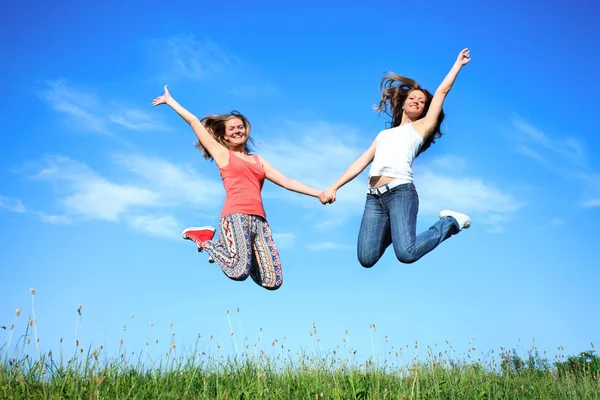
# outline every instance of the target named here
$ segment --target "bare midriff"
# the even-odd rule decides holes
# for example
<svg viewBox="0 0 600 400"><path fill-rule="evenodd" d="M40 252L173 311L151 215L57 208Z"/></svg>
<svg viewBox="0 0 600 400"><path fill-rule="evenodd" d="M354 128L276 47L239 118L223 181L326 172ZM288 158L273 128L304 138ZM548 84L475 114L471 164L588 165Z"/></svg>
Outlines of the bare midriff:
<svg viewBox="0 0 600 400"><path fill-rule="evenodd" d="M369 184L371 188L378 188L396 179L396 178L385 176L372 176L370 179Z"/></svg>

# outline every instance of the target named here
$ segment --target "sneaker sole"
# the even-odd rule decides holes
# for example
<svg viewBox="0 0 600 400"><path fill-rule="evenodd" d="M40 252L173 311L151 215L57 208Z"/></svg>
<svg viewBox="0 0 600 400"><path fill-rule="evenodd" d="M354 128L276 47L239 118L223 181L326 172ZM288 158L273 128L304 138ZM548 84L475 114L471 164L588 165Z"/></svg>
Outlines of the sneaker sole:
<svg viewBox="0 0 600 400"><path fill-rule="evenodd" d="M192 240L188 238L187 238L186 234L188 231L201 230L209 230L213 232L215 232L215 228L214 228L210 226L206 226L202 227L189 227L185 229L182 233L182 238L188 240Z"/></svg>
<svg viewBox="0 0 600 400"><path fill-rule="evenodd" d="M444 210L439 212L439 218L441 219L447 217L453 217L453 213L464 215L467 219L468 222L461 228L459 229L466 229L470 228L471 224L471 220L470 217L465 214L460 213L456 212L451 212L447 210Z"/></svg>

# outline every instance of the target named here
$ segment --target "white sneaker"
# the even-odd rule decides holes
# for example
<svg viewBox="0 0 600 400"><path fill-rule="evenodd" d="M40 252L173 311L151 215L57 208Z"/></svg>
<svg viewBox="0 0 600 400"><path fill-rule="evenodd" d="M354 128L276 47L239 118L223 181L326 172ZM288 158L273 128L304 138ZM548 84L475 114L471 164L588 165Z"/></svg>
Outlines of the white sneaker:
<svg viewBox="0 0 600 400"><path fill-rule="evenodd" d="M468 229L471 225L471 220L469 216L465 214L460 213L448 210L442 210L439 214L440 219L444 218L449 216L455 218L459 225L461 230L464 229Z"/></svg>

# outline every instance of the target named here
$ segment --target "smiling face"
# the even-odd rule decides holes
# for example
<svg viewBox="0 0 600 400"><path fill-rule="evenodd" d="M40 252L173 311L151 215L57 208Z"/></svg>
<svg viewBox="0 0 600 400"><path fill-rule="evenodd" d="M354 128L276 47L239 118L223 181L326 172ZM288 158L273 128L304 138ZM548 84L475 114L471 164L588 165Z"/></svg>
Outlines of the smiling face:
<svg viewBox="0 0 600 400"><path fill-rule="evenodd" d="M245 124L241 119L236 117L232 117L232 118L226 121L225 128L224 138L232 149L240 146L244 146L248 138L248 132Z"/></svg>
<svg viewBox="0 0 600 400"><path fill-rule="evenodd" d="M412 90L408 95L403 105L403 111L409 119L413 121L419 119L422 115L424 111L426 104L427 98L424 92L420 90Z"/></svg>

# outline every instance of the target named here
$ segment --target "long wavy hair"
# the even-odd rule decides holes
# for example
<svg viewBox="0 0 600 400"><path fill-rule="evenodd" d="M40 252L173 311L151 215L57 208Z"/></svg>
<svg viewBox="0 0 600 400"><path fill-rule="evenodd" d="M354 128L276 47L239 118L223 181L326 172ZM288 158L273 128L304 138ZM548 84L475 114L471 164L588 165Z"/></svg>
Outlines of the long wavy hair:
<svg viewBox="0 0 600 400"><path fill-rule="evenodd" d="M230 144L225 139L225 130L227 121L236 118L241 120L246 128L247 138L244 150L246 154L250 154L251 150L247 143L249 142L254 145L254 141L250 136L251 126L249 120L243 115L234 109L228 114L216 115L212 115L204 117L200 121L215 140L228 149ZM212 161L214 159L207 150L202 145L200 141L197 141L196 146L203 154L204 158Z"/></svg>
<svg viewBox="0 0 600 400"><path fill-rule="evenodd" d="M381 98L379 104L375 109L381 114L382 112L391 117L391 127L396 127L401 124L403 115L403 106L410 93L417 90L423 92L426 97L425 106L419 119L424 118L429 109L433 96L429 91L420 86L418 82L410 78L398 75L390 71L382 79L380 84ZM420 154L427 150L434 142L442 136L441 127L443 121L445 117L443 110L439 114L434 131L425 141L421 147L418 154Z"/></svg>

